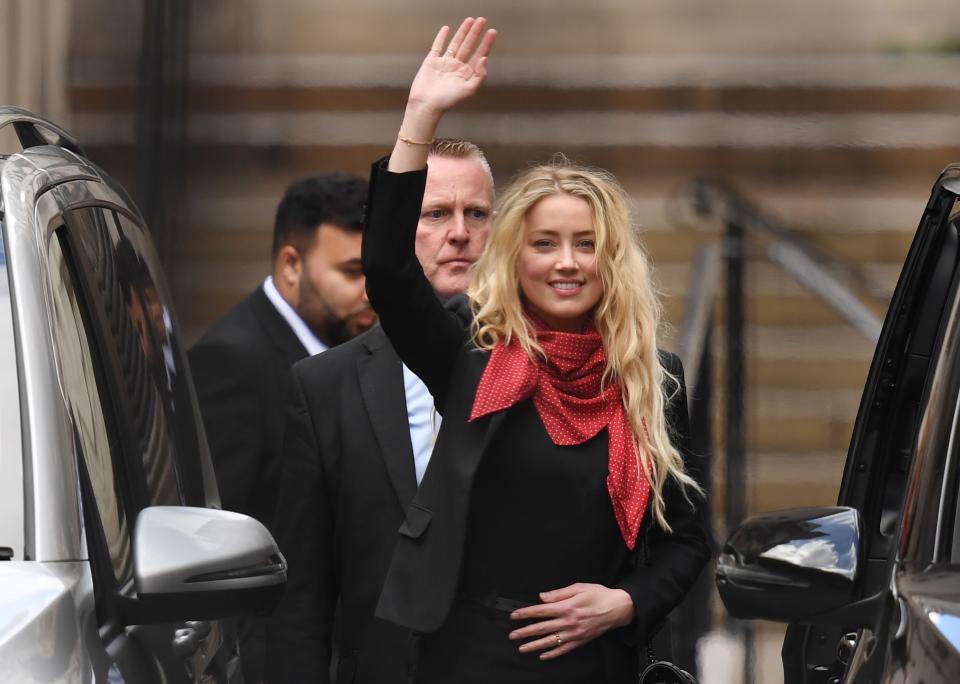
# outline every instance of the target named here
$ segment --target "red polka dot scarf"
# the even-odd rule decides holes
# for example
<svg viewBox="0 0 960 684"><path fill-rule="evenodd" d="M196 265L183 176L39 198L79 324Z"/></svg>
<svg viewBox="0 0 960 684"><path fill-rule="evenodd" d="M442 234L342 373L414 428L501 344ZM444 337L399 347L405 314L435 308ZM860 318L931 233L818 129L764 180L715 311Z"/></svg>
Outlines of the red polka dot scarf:
<svg viewBox="0 0 960 684"><path fill-rule="evenodd" d="M553 330L532 316L538 341L546 353L547 361L534 362L515 338L508 346L499 341L493 349L477 390L469 421L508 408L530 396L553 442L558 445L580 444L595 436L606 426L609 436L609 452L607 486L618 525L628 548L633 550L649 499L650 487L647 477L639 475L633 432L625 413L619 387L611 382L601 394L601 377L607 363L600 335L592 326L585 333L566 333Z"/></svg>

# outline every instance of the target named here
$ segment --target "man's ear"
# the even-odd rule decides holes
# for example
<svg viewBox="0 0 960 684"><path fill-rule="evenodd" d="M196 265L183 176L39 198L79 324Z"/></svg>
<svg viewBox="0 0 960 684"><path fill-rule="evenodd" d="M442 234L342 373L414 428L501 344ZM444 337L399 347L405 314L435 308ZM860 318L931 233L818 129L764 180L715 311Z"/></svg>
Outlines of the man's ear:
<svg viewBox="0 0 960 684"><path fill-rule="evenodd" d="M284 245L277 254L276 261L276 272L281 282L277 283L278 289L297 292L303 265L301 256L297 250L291 245Z"/></svg>

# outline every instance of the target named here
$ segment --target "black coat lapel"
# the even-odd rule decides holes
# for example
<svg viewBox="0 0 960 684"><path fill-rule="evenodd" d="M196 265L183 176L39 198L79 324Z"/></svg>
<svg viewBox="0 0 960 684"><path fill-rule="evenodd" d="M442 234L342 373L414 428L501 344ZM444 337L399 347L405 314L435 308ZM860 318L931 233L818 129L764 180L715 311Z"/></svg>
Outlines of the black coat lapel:
<svg viewBox="0 0 960 684"><path fill-rule="evenodd" d="M252 294L248 300L256 318L260 323L275 346L285 357L291 366L308 355L306 350L294 331L269 299L261 286Z"/></svg>
<svg viewBox="0 0 960 684"><path fill-rule="evenodd" d="M357 367L361 391L374 433L401 506L405 510L409 505L417 491L413 449L411 444L401 362L382 330L370 332L366 340L370 355L360 360Z"/></svg>

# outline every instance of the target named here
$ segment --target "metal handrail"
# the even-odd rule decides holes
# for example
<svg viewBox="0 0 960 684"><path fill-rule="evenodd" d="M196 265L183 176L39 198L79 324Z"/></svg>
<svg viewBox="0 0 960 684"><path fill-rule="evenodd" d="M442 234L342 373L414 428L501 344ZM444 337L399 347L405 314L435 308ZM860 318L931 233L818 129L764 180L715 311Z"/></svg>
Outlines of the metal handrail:
<svg viewBox="0 0 960 684"><path fill-rule="evenodd" d="M696 396L708 334L712 325L713 305L720 273L720 250L718 242L712 242L699 248L694 260L690 283L685 299L684 318L680 329L679 344L680 354L686 377L688 396ZM694 405L690 402L691 412Z"/></svg>
<svg viewBox="0 0 960 684"><path fill-rule="evenodd" d="M714 304L720 287L721 257L725 263L725 334L724 465L726 486L724 490L725 527L729 531L740 523L745 512L746 446L745 415L744 274L747 257L746 241L749 235L762 235L767 244L766 257L835 310L863 335L876 344L883 324L853 291L859 290L877 299L890 299L890 293L875 283L859 266L825 250L800 232L768 215L727 184L716 180L701 178L689 183L678 197L701 218L715 217L724 224L724 235L700 248L693 263L684 316L679 338L679 351L686 373L691 421L691 450L701 474L711 472L712 391L711 346ZM745 623L731 626L742 634L745 648L744 674L747 682L754 682L753 626ZM686 632L696 634L696 615L687 614L677 620L684 621ZM705 488L709 501L712 487L706 483Z"/></svg>
<svg viewBox="0 0 960 684"><path fill-rule="evenodd" d="M800 230L774 217L759 207L728 182L717 178L699 177L690 182L677 197L682 200L685 194L699 215L712 215L727 221L736 221L748 230L775 236L800 244L800 248L809 253L813 259L830 270L841 274L858 288L877 298L888 298L891 294L887 289L877 284L855 263L820 246Z"/></svg>
<svg viewBox="0 0 960 684"><path fill-rule="evenodd" d="M692 207L699 217L716 217L726 224L735 224L750 232L764 235L771 241L766 254L769 259L795 278L802 286L825 302L875 345L883 323L856 295L853 288L846 286L845 281L874 299L889 300L891 293L872 279L860 266L826 250L812 241L800 231L768 215L726 182L717 179L697 178L688 184L676 198Z"/></svg>
<svg viewBox="0 0 960 684"><path fill-rule="evenodd" d="M775 239L768 248L767 255L771 260L793 276L799 282L839 313L856 329L875 345L878 341L882 327L882 321L830 272L815 261L808 252L787 240Z"/></svg>

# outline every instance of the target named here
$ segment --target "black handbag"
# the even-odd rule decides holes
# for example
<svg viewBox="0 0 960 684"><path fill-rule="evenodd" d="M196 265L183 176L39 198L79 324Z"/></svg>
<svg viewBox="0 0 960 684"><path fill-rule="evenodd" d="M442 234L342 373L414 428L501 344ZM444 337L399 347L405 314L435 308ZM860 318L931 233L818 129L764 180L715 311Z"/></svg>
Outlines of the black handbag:
<svg viewBox="0 0 960 684"><path fill-rule="evenodd" d="M648 665L640 675L639 684L697 684L695 677L686 671L681 669L668 661L655 661Z"/></svg>
<svg viewBox="0 0 960 684"><path fill-rule="evenodd" d="M646 648L647 664L640 675L638 684L698 684L697 680L693 675L670 662L665 660L657 660L654 653L653 644L653 635L647 640ZM641 561L644 565L648 556L648 552L646 536L642 535L640 548ZM666 626L665 622L653 631L654 637L658 631Z"/></svg>
<svg viewBox="0 0 960 684"><path fill-rule="evenodd" d="M688 672L668 661L656 659L653 648L652 639L647 642L646 654L647 658L647 665L643 670L639 678L639 684L698 684L696 678Z"/></svg>

